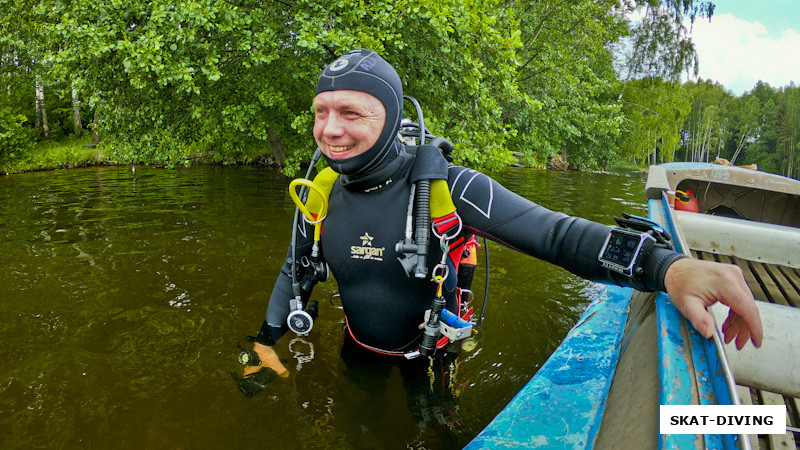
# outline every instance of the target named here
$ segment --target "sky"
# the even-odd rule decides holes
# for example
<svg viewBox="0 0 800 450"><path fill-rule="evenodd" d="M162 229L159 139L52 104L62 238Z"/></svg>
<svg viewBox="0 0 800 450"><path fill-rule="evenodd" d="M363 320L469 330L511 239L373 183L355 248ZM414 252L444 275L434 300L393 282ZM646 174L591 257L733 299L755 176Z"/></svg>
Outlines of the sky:
<svg viewBox="0 0 800 450"><path fill-rule="evenodd" d="M784 87L793 81L795 85L800 85L800 0L717 0L715 10L711 20L698 18L693 25L691 33L699 58L699 78L716 80L735 95L739 96L752 89L760 79L774 87Z"/></svg>

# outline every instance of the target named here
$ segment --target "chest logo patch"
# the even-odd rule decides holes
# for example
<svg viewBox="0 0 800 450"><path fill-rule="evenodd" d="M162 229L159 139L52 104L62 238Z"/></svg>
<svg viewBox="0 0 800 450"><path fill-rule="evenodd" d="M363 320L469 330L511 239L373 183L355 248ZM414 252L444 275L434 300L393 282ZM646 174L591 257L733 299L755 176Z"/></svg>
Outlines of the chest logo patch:
<svg viewBox="0 0 800 450"><path fill-rule="evenodd" d="M361 242L360 246L357 245L351 246L351 258L356 259L366 260L383 261L383 255L386 247L373 247L373 241L374 237L365 232L364 236L360 236Z"/></svg>

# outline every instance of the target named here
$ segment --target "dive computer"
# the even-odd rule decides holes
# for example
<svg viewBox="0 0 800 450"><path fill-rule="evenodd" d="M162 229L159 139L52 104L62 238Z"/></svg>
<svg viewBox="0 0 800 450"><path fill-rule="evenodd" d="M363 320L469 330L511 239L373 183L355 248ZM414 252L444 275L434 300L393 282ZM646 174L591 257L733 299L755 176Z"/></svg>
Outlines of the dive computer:
<svg viewBox="0 0 800 450"><path fill-rule="evenodd" d="M628 277L637 277L643 274L642 264L656 244L656 240L650 233L616 228L610 233L599 253L599 261L603 267L610 270Z"/></svg>

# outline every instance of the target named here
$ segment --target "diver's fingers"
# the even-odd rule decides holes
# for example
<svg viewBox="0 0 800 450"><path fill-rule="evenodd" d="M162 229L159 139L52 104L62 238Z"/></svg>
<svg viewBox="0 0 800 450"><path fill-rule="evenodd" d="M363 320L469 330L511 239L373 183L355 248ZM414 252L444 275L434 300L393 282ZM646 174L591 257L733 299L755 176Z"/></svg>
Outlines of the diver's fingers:
<svg viewBox="0 0 800 450"><path fill-rule="evenodd" d="M245 366L243 374L245 378L246 377L259 371L262 369L262 366L253 366L247 365L249 366Z"/></svg>
<svg viewBox="0 0 800 450"><path fill-rule="evenodd" d="M267 346L256 342L253 348L258 354L262 364L262 366L267 367L275 371L280 376L285 378L289 376L289 371L280 360L278 355L271 346Z"/></svg>

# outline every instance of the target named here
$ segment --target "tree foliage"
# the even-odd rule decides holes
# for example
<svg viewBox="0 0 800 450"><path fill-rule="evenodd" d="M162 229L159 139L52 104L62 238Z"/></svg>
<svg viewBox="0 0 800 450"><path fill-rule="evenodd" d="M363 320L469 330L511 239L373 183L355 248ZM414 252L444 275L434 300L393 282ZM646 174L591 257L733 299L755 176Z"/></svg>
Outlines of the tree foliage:
<svg viewBox="0 0 800 450"><path fill-rule="evenodd" d="M652 164L671 161L675 158L680 142L682 128L691 108L690 98L685 89L673 82L666 82L659 78L646 78L628 82L622 92L621 99L626 120L622 138L622 147L625 157L637 163L645 163L649 160Z"/></svg>
<svg viewBox="0 0 800 450"><path fill-rule="evenodd" d="M718 83L700 81L696 83L686 83L684 88L692 99L692 108L686 122L684 142L684 155L687 160L694 161L713 161L716 156L731 158L725 148L725 144L730 138L729 130L732 116L732 96Z"/></svg>
<svg viewBox="0 0 800 450"><path fill-rule="evenodd" d="M29 132L23 127L23 123L27 120L24 115L12 113L9 108L2 108L0 111L0 160L15 157L19 153L30 147Z"/></svg>
<svg viewBox="0 0 800 450"><path fill-rule="evenodd" d="M531 165L543 165L554 155L561 154L574 166L605 166L613 156L614 143L619 131L621 117L619 105L615 102L617 83L611 62L611 54L605 46L627 32L623 17L612 10L614 3L599 1L546 1L527 4L515 12L519 18L523 46L518 52L521 63L517 78L521 90L531 96L532 102L518 102L507 105L508 122L519 132L508 144L511 149L523 154L526 162Z"/></svg>
<svg viewBox="0 0 800 450"><path fill-rule="evenodd" d="M699 63L694 45L689 36L690 30L686 24L687 20L690 26L699 18L711 18L715 8L713 2L685 0L648 0L644 1L626 0L622 2L622 9L638 12L640 19L633 22L628 47L624 69L626 79L647 77L651 78L655 77L677 82L682 72L691 71L696 76Z"/></svg>
<svg viewBox="0 0 800 450"><path fill-rule="evenodd" d="M431 113L430 123L459 143L461 159L488 167L506 162L503 147L508 130L500 119L502 99L522 96L513 81L519 38L506 28L506 18L493 14L498 5L488 2L481 5L465 1L407 2L340 0L331 3L305 0L264 4L258 1L154 1L134 0L126 2L40 2L40 8L59 20L49 22L50 31L58 36L62 46L52 54L54 68L64 77L70 76L92 106L104 105L101 115L105 129L113 132L123 159L175 162L188 152L235 156L250 148L268 148L278 162L287 162L291 173L313 148L309 137L312 119L309 109L317 76L324 65L349 49L360 47L372 48L394 63L405 82L408 93L421 98Z"/></svg>
<svg viewBox="0 0 800 450"><path fill-rule="evenodd" d="M697 82L681 87L674 82L680 74L696 70L697 62L686 24L713 14L713 3L693 0L527 0L522 2L447 0L414 1L312 0L178 0L83 2L71 0L0 0L0 97L4 113L27 120L8 120L21 133L37 124L34 84L44 88L46 109L55 139L73 133L73 97L75 93L85 124L102 133L108 156L120 162L179 164L195 153L229 163L268 157L292 175L313 151L311 101L318 74L328 62L350 49L361 47L376 50L397 68L407 93L421 101L430 130L455 142L457 162L486 170L503 166L515 151L526 165L543 165L558 155L575 167L606 167L618 161L668 160L678 155L701 160L718 155L743 161L759 159L776 171L791 172L797 165L797 103L789 92L759 84L740 101L717 86ZM620 65L619 54L628 55Z"/></svg>
<svg viewBox="0 0 800 450"><path fill-rule="evenodd" d="M796 177L800 154L798 144L800 137L800 89L792 84L783 88L776 89L761 81L750 91L738 98L718 84L707 81L685 83L682 88L691 100L691 110L681 130L683 159L690 161L712 161L719 156L739 165L757 164L761 170Z"/></svg>

